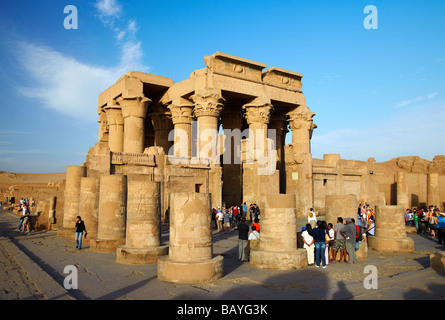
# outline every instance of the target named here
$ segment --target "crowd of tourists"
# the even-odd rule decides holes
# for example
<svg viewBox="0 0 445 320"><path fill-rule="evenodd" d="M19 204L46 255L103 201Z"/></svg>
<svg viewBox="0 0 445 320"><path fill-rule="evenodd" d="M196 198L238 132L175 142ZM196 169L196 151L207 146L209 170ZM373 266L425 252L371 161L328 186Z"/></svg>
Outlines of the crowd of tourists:
<svg viewBox="0 0 445 320"><path fill-rule="evenodd" d="M417 208L407 209L404 214L405 218L405 225L409 227L414 227L418 234L427 234L433 238L437 238L439 244L445 244L444 233L445 235L445 212L441 212L441 210L436 206L430 206L426 209L422 209L418 210Z"/></svg>
<svg viewBox="0 0 445 320"><path fill-rule="evenodd" d="M375 235L375 214L372 208L366 202L363 206L361 203L358 209L356 219L338 217L335 226L322 220L318 220L312 207L308 213L308 223L302 228L301 237L302 247L306 249L307 253L308 265L313 265L324 268L330 263L342 262L355 264L357 261L357 256L356 252L359 248L360 241L367 242L368 237Z"/></svg>
<svg viewBox="0 0 445 320"><path fill-rule="evenodd" d="M232 230L238 230L238 225L243 217L250 220L251 224L254 223L258 223L260 218L260 211L258 206L254 202L248 207L245 202L240 206L233 206L226 208L221 208L218 206L217 208L213 208L211 213L212 229L217 230L217 232L231 233Z"/></svg>

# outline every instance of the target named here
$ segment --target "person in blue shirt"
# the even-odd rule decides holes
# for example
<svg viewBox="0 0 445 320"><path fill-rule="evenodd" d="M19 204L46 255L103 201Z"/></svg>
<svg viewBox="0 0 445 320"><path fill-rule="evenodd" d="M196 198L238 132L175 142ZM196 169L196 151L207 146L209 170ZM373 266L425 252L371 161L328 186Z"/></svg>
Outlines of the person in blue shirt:
<svg viewBox="0 0 445 320"><path fill-rule="evenodd" d="M309 235L313 237L315 248L315 252L316 268L320 267L320 263L321 263L323 268L326 268L326 260L325 256L326 242L326 232L322 227L322 221L318 220L317 223L317 227L309 232Z"/></svg>
<svg viewBox="0 0 445 320"><path fill-rule="evenodd" d="M445 241L444 237L445 231L445 212L441 212L439 215L437 222L436 229L438 236L438 244L445 244L444 241Z"/></svg>

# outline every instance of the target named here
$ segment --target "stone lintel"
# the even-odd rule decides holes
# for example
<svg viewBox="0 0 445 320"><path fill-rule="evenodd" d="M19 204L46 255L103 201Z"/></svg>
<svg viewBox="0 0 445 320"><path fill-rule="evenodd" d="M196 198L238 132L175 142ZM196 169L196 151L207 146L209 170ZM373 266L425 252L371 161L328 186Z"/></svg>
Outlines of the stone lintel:
<svg viewBox="0 0 445 320"><path fill-rule="evenodd" d="M243 78L247 80L262 82L262 70L268 66L265 64L242 58L219 52L217 52L210 56L206 56L204 59L206 66L213 72L239 78Z"/></svg>
<svg viewBox="0 0 445 320"><path fill-rule="evenodd" d="M262 79L264 83L286 89L293 89L298 91L302 88L302 84L301 80L303 76L302 74L296 72L290 71L276 67L273 67L266 70L262 73Z"/></svg>

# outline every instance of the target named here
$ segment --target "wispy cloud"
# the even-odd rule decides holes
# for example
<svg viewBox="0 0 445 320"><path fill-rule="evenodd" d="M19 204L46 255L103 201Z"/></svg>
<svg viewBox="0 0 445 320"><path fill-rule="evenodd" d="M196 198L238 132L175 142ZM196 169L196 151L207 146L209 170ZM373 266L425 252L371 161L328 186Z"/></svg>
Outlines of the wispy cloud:
<svg viewBox="0 0 445 320"><path fill-rule="evenodd" d="M94 5L104 25L111 28L115 33L116 46L120 48L120 60L118 64L111 67L92 65L57 51L50 47L21 41L14 46L16 59L33 85L19 88L19 92L25 97L41 101L45 107L73 117L78 119L95 122L97 118L97 96L107 88L122 75L131 70L149 71L142 61L143 57L142 45L136 36L138 28L135 20L130 19L122 22L123 8L116 0L99 0Z"/></svg>
<svg viewBox="0 0 445 320"><path fill-rule="evenodd" d="M421 102L423 101L432 99L438 95L438 92L434 92L432 93L431 93L426 96L421 96L411 100L405 100L400 102L393 107L395 108L401 108L410 105L414 103Z"/></svg>

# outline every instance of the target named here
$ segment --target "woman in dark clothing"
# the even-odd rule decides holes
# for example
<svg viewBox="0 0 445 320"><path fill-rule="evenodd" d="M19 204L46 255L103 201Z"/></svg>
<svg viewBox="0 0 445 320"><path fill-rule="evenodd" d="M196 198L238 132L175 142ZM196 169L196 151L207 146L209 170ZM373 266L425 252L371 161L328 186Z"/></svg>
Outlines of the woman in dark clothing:
<svg viewBox="0 0 445 320"><path fill-rule="evenodd" d="M76 221L76 226L75 224L76 230L76 237L75 235L76 243L76 247L77 249L81 249L82 243L83 232L85 232L85 238L87 234L87 232L85 226L84 221L82 221L80 216L77 216Z"/></svg>

